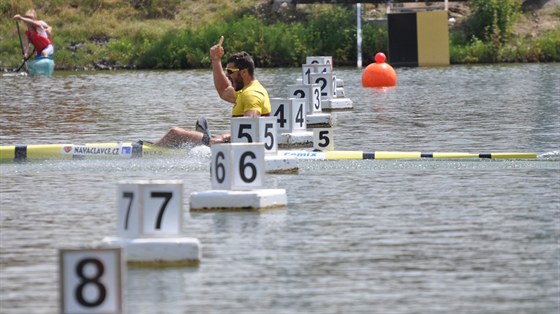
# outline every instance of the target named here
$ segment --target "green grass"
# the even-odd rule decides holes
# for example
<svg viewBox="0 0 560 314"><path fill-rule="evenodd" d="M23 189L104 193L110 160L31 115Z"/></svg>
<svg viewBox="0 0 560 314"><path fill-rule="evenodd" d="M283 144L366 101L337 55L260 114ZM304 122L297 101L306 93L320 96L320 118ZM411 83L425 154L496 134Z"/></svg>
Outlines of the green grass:
<svg viewBox="0 0 560 314"><path fill-rule="evenodd" d="M0 0L1 19L0 24L0 68L13 69L21 64L21 50L13 16L17 13L23 14L30 7L35 6L41 17L54 27L55 58L58 69L75 69L92 68L96 64L103 64L108 66L153 69L182 69L207 67L210 63L208 56L209 47L217 41L220 35L225 35L224 49L228 52L245 50L251 53L259 67L299 66L308 55L332 55L336 65L356 65L356 37L355 10L353 6L330 5L310 5L299 7L296 11L272 12L269 1L229 0L184 1L176 0L51 0L48 7L41 7L46 2L26 0ZM450 38L450 57L452 63L521 62L560 62L560 29L544 33L540 38L513 37L503 43L495 44L474 38L467 38L460 32L452 30ZM387 53L387 30L385 26L363 23L363 64L374 62L373 57L379 51ZM557 9L554 14L560 15Z"/></svg>

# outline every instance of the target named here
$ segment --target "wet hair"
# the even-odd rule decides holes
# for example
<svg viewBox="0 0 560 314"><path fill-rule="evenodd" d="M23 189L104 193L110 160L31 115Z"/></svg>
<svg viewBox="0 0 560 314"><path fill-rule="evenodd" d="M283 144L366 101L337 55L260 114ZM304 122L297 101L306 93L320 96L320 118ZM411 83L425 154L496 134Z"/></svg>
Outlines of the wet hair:
<svg viewBox="0 0 560 314"><path fill-rule="evenodd" d="M242 69L248 69L248 73L252 76L254 75L254 71L255 67L254 62L252 58L248 53L244 51L240 51L232 55L228 58L227 63L231 63L235 64L235 66L241 70Z"/></svg>

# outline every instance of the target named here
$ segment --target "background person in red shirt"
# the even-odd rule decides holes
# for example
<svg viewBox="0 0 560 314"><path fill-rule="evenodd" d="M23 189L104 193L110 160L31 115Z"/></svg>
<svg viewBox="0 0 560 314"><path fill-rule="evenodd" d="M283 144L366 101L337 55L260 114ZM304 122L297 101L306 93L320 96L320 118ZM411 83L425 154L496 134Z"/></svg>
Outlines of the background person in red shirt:
<svg viewBox="0 0 560 314"><path fill-rule="evenodd" d="M14 19L23 21L27 25L27 29L25 32L24 51L24 60L31 54L29 43L33 45L37 54L37 58L42 57L52 57L54 53L54 48L52 44L52 27L48 25L45 21L39 20L34 9L30 9L22 16L18 14L14 16Z"/></svg>

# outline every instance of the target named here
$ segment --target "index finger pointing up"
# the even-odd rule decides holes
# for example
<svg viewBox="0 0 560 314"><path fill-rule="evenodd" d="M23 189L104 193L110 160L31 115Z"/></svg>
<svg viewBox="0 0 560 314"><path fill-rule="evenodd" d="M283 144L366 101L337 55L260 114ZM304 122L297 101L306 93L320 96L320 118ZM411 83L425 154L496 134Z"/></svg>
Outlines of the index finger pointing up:
<svg viewBox="0 0 560 314"><path fill-rule="evenodd" d="M221 47L223 43L224 39L224 37L222 34L222 37L221 35L218 43L218 46Z"/></svg>

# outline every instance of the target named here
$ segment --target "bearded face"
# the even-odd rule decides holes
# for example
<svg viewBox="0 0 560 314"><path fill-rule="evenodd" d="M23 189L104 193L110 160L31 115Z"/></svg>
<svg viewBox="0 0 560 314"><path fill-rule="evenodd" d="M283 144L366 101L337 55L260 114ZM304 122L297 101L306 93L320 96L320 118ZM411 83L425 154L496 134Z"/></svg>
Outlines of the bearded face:
<svg viewBox="0 0 560 314"><path fill-rule="evenodd" d="M231 74L229 78L231 83L235 90L236 91L243 89L244 85L243 79L242 78L240 72L236 72L236 73Z"/></svg>
<svg viewBox="0 0 560 314"><path fill-rule="evenodd" d="M241 73L242 69L237 68L234 63L228 63L226 69L227 70L226 74L228 79L231 83L235 90L236 91L243 89L244 85L243 79Z"/></svg>

